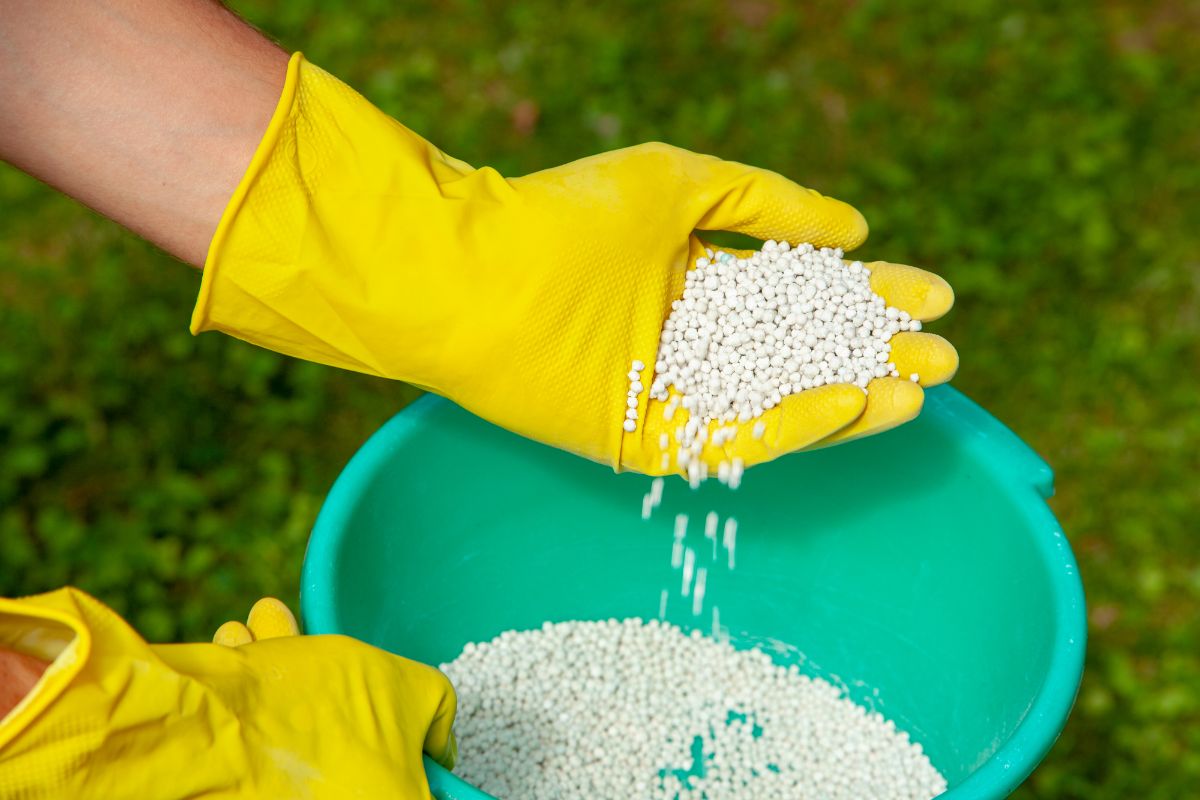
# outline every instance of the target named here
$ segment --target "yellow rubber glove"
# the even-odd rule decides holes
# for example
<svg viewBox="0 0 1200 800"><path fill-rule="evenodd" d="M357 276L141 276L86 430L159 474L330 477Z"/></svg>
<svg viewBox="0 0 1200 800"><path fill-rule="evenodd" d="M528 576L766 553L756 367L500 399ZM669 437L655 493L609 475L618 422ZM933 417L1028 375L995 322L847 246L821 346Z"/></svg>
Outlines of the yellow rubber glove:
<svg viewBox="0 0 1200 800"><path fill-rule="evenodd" d="M343 636L298 636L289 611L276 600L260 601L246 626L223 625L218 638L241 646L217 644L149 645L113 611L80 590L69 588L18 600L0 599L0 645L52 662L32 692L0 724L0 798L124 798L329 798L366 797L431 798L422 763L422 751L450 767L456 754L451 731L456 699L448 680L434 668L412 662Z"/></svg>
<svg viewBox="0 0 1200 800"><path fill-rule="evenodd" d="M514 179L452 159L298 54L292 57L281 101L254 158L222 217L208 254L191 331L219 330L288 355L405 381L435 391L502 427L604 463L650 473L663 472L657 439L668 426L648 403L651 370L643 374L637 431L623 432L631 362L653 365L662 324L682 289L684 273L705 250L696 230L731 230L753 236L851 249L866 239L867 225L858 211L770 172L656 143L615 151ZM867 403L862 390L850 385L827 386L794 395L764 415L768 432L762 441L739 440L729 447L751 465L829 438L866 434L913 415L920 404L920 388L895 381ZM891 298L919 318L943 314L953 297L944 281L924 271L898 267L901 279L880 278L877 290L912 289L909 296ZM958 358L942 339L914 333L924 344L900 350L898 366L934 382L947 378Z"/></svg>

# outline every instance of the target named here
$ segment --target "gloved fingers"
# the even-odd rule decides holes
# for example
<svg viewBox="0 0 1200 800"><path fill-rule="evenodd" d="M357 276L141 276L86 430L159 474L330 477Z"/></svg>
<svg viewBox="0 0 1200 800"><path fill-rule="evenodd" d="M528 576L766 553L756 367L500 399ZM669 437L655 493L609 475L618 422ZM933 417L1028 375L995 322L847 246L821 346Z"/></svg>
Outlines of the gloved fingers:
<svg viewBox="0 0 1200 800"><path fill-rule="evenodd" d="M696 228L702 230L722 230L738 232L763 240L774 239L796 244L806 242L818 247L831 247L850 250L861 245L868 235L868 226L862 214L848 204L799 185L777 173L735 162L691 154L695 161L687 169L695 181L694 202L698 203Z"/></svg>
<svg viewBox="0 0 1200 800"><path fill-rule="evenodd" d="M278 599L266 596L255 603L250 612L247 621L247 625L253 634L256 641L273 638L299 635L299 626L289 607Z"/></svg>
<svg viewBox="0 0 1200 800"><path fill-rule="evenodd" d="M959 364L959 358L956 350L946 339L935 334L920 332L901 332L891 338L891 359L902 379L910 379L911 374L916 374L921 386L926 387L938 385L949 381L955 374Z"/></svg>
<svg viewBox="0 0 1200 800"><path fill-rule="evenodd" d="M923 404L924 393L920 386L906 379L886 377L872 380L869 384L864 411L855 421L806 449L817 449L880 433L905 423L918 415Z"/></svg>
<svg viewBox="0 0 1200 800"><path fill-rule="evenodd" d="M212 643L229 647L237 647L254 641L254 637L250 630L243 623L235 621L227 621L218 628L213 637Z"/></svg>
<svg viewBox="0 0 1200 800"><path fill-rule="evenodd" d="M220 626L213 636L213 643L233 647L267 639L299 635L299 627L294 616L286 604L276 598L264 597L255 603L250 612L246 624L235 621L229 621Z"/></svg>
<svg viewBox="0 0 1200 800"><path fill-rule="evenodd" d="M763 463L809 446L850 425L864 413L868 401L861 389L851 384L833 384L806 390L784 398L779 406L765 412L755 420L737 424L737 434L733 439L721 445L708 444L702 455L708 466L710 476L717 476L721 460L731 462L735 458L741 459L745 466ZM724 426L717 421L710 425L709 440L711 444L713 432ZM762 427L761 436L755 438L754 433L760 422Z"/></svg>
<svg viewBox="0 0 1200 800"><path fill-rule="evenodd" d="M907 312L914 318L923 322L936 319L944 315L953 306L954 294L951 285L937 274L911 266L878 261L863 265L870 271L870 283L873 291L884 298L888 304Z"/></svg>

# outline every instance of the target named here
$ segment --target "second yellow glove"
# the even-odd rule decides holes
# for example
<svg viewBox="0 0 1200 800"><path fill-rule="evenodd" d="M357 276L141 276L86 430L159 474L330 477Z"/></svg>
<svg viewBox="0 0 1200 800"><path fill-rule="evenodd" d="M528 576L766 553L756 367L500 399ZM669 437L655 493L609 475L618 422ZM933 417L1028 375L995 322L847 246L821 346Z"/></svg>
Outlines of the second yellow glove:
<svg viewBox="0 0 1200 800"><path fill-rule="evenodd" d="M33 690L0 724L0 797L99 799L193 798L238 799L383 797L430 798L421 752L451 767L455 756L451 727L455 710L454 690L441 672L343 636L298 636L290 613L279 601L261 601L246 626L227 623L218 633L219 644L149 645L113 611L80 590L69 588L37 596L0 601L0 645L51 663Z"/></svg>

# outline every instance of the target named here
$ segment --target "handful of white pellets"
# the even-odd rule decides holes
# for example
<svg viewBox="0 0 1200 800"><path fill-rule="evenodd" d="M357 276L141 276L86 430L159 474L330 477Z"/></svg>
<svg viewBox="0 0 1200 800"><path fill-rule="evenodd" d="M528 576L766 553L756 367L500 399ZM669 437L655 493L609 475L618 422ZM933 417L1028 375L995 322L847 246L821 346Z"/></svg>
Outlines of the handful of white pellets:
<svg viewBox="0 0 1200 800"><path fill-rule="evenodd" d="M854 384L866 390L871 379L900 375L890 359L890 338L901 331L920 331L921 323L904 311L891 306L871 289L869 272L860 261L844 262L842 250L767 241L761 250L743 258L709 250L686 275L683 297L672 303L672 311L663 327L649 396L667 403L673 387L681 405L706 424L712 420L748 422L781 402L784 396L832 383Z"/></svg>
<svg viewBox="0 0 1200 800"><path fill-rule="evenodd" d="M628 619L619 621L545 623L540 630L505 633L488 643L467 645L455 661L441 666L458 690L457 732L461 758L457 772L467 781L504 800L581 800L593 798L703 800L861 800L865 798L927 800L946 790L946 783L916 743L883 717L851 702L833 684L775 664L761 650L739 651L727 644L653 620Z"/></svg>
<svg viewBox="0 0 1200 800"><path fill-rule="evenodd" d="M689 412L689 421L676 430L673 445L665 433L659 442L665 472L673 455L694 486L709 476L698 456L709 439L707 427L713 420L722 423L711 434L711 443L718 446L736 437L740 425L751 424L754 438L761 438L766 427L759 418L790 395L829 384L854 384L866 392L873 378L902 377L891 357L891 338L899 332L921 330L921 323L904 311L890 305L871 289L869 270L860 262L843 260L843 250L767 241L761 250L742 258L709 250L686 275L683 296L675 301L663 327L650 379L641 360L633 360L622 427L628 432L637 431L639 396L648 380L650 400L666 403L664 419L669 422L680 406ZM731 461L725 468L722 483L742 467ZM919 374L903 376L919 382Z"/></svg>

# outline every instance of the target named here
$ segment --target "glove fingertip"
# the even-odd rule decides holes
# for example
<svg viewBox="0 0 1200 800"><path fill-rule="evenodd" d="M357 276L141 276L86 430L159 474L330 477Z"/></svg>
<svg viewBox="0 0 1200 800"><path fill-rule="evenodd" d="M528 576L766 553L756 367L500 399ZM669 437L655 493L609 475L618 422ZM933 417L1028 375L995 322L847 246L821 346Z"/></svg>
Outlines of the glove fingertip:
<svg viewBox="0 0 1200 800"><path fill-rule="evenodd" d="M299 635L299 626L293 614L286 604L276 598L270 597L264 597L255 603L251 610L247 620L247 625L257 640Z"/></svg>
<svg viewBox="0 0 1200 800"><path fill-rule="evenodd" d="M939 335L923 332L904 332L892 337L892 359L899 369L902 378L910 378L915 373L922 387L936 386L947 382L953 378L959 368L959 355L953 345L947 340Z"/></svg>
<svg viewBox="0 0 1200 800"><path fill-rule="evenodd" d="M869 384L864 411L853 423L815 444L811 449L818 449L887 431L913 419L920 413L924 399L924 392L918 384L906 379L886 377L873 380Z"/></svg>
<svg viewBox="0 0 1200 800"><path fill-rule="evenodd" d="M822 195L814 190L796 187L802 193L798 202L791 204L784 203L774 214L766 214L763 226L770 238L785 240L792 244L809 243L817 247L839 248L845 251L855 250L865 242L869 234L869 225L861 212L850 204L838 199Z"/></svg>
<svg viewBox="0 0 1200 800"><path fill-rule="evenodd" d="M832 384L799 392L784 399L781 408L779 429L771 448L779 455L806 447L844 428L855 420L863 413L866 406L866 397L860 388L851 384Z"/></svg>
<svg viewBox="0 0 1200 800"><path fill-rule="evenodd" d="M869 226L865 217L858 209L843 201L829 198L831 202L845 207L843 218L844 231L839 232L842 242L839 246L846 251L854 250L862 245L867 239L869 235Z"/></svg>
<svg viewBox="0 0 1200 800"><path fill-rule="evenodd" d="M953 307L955 296L952 286L944 279L939 276L937 281L930 284L923 308L919 310L920 315L918 318L927 321L933 321L943 316Z"/></svg>
<svg viewBox="0 0 1200 800"><path fill-rule="evenodd" d="M212 640L214 644L230 647L237 647L254 641L253 633L243 623L235 621L226 621L215 632Z"/></svg>
<svg viewBox="0 0 1200 800"><path fill-rule="evenodd" d="M954 291L950 284L942 277L932 272L911 266L874 260L866 265L870 272L870 281L872 290L883 297L889 304L907 312L915 319L924 322L936 320L948 312L954 304Z"/></svg>

